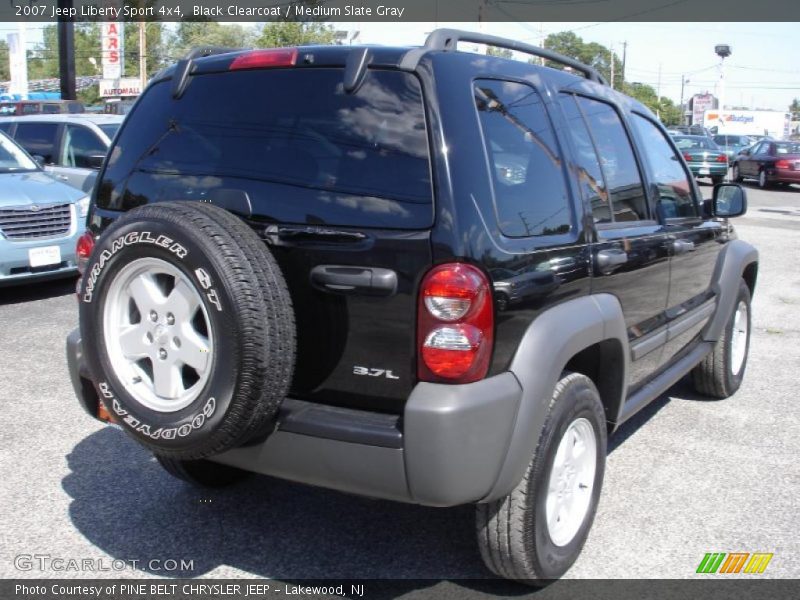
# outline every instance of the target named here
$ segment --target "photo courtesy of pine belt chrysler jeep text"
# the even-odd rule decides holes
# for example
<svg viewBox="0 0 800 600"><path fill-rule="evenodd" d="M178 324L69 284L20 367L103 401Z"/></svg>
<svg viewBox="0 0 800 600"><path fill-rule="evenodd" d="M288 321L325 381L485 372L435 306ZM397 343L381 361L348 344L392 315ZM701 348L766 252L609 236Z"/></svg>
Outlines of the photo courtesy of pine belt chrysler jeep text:
<svg viewBox="0 0 800 600"><path fill-rule="evenodd" d="M253 50L199 49L154 77L118 132L98 179L78 252L81 263L80 326L66 341L71 377L80 402L92 417L116 423L175 476L200 485L224 485L254 472L362 495L438 507L475 503L478 545L489 571L535 585L565 574L586 541L600 497L609 434L691 371L698 392L720 399L736 393L746 370L758 251L737 237L728 219L746 212L745 189L734 183L720 183L705 202L680 152L655 116L640 103L611 89L594 69L568 58L512 40L453 30L435 30L421 48L333 46ZM482 43L543 57L572 72L456 50L459 42Z"/></svg>

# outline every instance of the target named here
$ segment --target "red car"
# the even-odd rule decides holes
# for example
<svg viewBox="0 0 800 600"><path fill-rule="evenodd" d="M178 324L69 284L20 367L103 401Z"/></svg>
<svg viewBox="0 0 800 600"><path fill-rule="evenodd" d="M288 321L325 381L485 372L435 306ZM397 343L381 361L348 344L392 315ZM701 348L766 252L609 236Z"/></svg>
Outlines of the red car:
<svg viewBox="0 0 800 600"><path fill-rule="evenodd" d="M754 146L739 153L734 161L732 176L735 181L739 182L746 178L757 179L760 188L765 188L775 183L800 183L800 142L764 140Z"/></svg>

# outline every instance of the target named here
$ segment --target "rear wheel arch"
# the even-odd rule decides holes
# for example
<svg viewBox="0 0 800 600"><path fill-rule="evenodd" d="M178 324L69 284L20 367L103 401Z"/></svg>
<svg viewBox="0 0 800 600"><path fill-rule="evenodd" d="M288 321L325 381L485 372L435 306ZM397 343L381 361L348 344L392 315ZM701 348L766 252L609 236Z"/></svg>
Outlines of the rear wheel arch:
<svg viewBox="0 0 800 600"><path fill-rule="evenodd" d="M482 501L492 501L504 496L520 481L530 461L545 420L549 400L564 371L573 368L591 378L600 391L608 422L615 422L624 399L629 363L626 331L621 306L617 298L609 294L595 294L567 301L545 311L530 324L520 343L510 368L524 390L505 460L492 489ZM591 360L603 356L601 367L591 368ZM602 371L603 366L613 376L606 376ZM580 370L593 371L591 375Z"/></svg>

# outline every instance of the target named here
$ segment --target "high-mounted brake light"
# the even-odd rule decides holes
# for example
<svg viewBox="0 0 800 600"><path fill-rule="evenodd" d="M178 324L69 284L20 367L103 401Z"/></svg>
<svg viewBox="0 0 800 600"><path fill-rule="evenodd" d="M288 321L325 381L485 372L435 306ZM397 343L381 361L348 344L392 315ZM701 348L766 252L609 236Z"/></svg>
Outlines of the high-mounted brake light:
<svg viewBox="0 0 800 600"><path fill-rule="evenodd" d="M467 383L482 379L487 374L493 346L494 322L491 286L486 276L478 268L462 263L448 263L433 268L424 278L421 286L418 307L418 378L423 381L457 383Z"/></svg>
<svg viewBox="0 0 800 600"><path fill-rule="evenodd" d="M299 50L295 48L279 48L277 49L254 50L240 55L235 58L229 66L229 70L235 70L261 68L282 67L295 66Z"/></svg>

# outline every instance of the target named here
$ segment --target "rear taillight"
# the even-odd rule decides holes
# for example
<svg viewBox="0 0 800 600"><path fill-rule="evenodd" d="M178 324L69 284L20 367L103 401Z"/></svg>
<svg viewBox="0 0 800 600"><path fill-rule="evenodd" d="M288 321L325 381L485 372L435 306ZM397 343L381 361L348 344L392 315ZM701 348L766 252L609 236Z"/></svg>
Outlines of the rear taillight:
<svg viewBox="0 0 800 600"><path fill-rule="evenodd" d="M418 376L420 380L433 382L466 383L482 379L487 373L493 345L494 323L491 288L488 278L478 268L462 263L448 263L433 268L423 279L419 295L417 340L419 353Z"/></svg>
<svg viewBox="0 0 800 600"><path fill-rule="evenodd" d="M775 162L775 168L780 169L790 169L791 165L790 161L782 159Z"/></svg>
<svg viewBox="0 0 800 600"><path fill-rule="evenodd" d="M83 274L92 252L95 244L95 240L93 235L88 231L79 237L76 246L77 266L79 273Z"/></svg>
<svg viewBox="0 0 800 600"><path fill-rule="evenodd" d="M716 157L716 162L725 163L727 163L727 157L725 154L721 154Z"/></svg>
<svg viewBox="0 0 800 600"><path fill-rule="evenodd" d="M276 48L278 49L255 50L239 55L233 60L229 67L229 70L235 70L261 68L283 67L294 66L296 63L298 52L297 48Z"/></svg>
<svg viewBox="0 0 800 600"><path fill-rule="evenodd" d="M689 154L685 153L683 155L684 160L688 162L690 162L693 160L691 156Z"/></svg>

